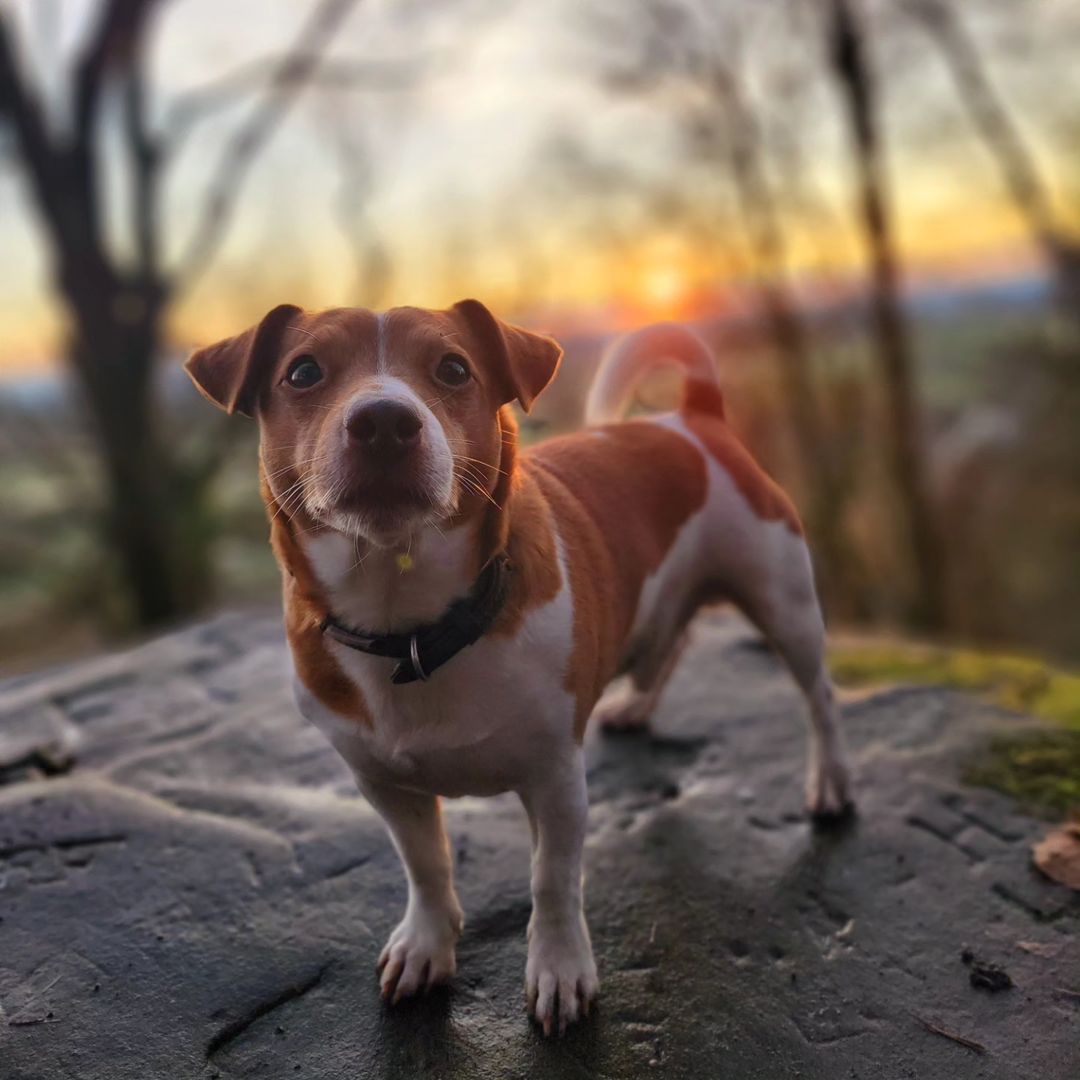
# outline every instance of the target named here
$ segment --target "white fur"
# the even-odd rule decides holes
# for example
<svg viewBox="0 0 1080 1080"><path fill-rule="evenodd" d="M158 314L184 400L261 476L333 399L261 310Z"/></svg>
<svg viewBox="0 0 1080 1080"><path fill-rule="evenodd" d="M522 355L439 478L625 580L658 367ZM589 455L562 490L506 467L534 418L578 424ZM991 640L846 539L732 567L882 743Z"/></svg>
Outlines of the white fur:
<svg viewBox="0 0 1080 1080"><path fill-rule="evenodd" d="M302 542L316 575L335 602L335 614L349 624L375 631L395 631L438 618L451 602L469 590L474 569L475 526L464 525L442 531L431 525L419 528L413 537L394 549L370 547L341 532L326 531L304 535ZM407 553L413 569L403 572L398 557Z"/></svg>
<svg viewBox="0 0 1080 1080"><path fill-rule="evenodd" d="M376 721L370 729L335 716L299 687L301 710L324 731L355 771L439 796L486 795L523 788L531 782L537 759L566 744L573 744L574 698L564 686L572 640L573 610L561 540L558 547L562 586L553 599L528 613L518 633L512 637L486 636L457 655L428 682L395 685L389 680L395 661L367 655L329 641L328 645L349 677L357 683ZM378 609L379 573L363 574L367 585L344 592L333 586L341 580L327 571L329 540L305 537L316 573L327 587L336 611L343 611L345 619ZM413 603L404 602L391 624L406 625L431 616L430 607L446 608L442 598L429 599L424 574L438 575L420 557L408 575L392 570ZM463 577L446 594L452 598L467 590L470 579ZM452 549L461 541L451 532L445 545Z"/></svg>

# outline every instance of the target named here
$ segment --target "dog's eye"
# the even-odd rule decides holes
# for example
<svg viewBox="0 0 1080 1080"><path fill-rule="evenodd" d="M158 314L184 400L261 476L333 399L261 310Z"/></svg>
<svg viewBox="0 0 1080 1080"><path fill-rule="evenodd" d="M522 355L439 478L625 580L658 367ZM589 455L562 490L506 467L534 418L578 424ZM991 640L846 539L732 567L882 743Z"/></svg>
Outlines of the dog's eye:
<svg viewBox="0 0 1080 1080"><path fill-rule="evenodd" d="M464 385L471 377L469 369L463 357L457 354L451 353L443 356L436 370L436 378L441 382L450 387L458 387Z"/></svg>
<svg viewBox="0 0 1080 1080"><path fill-rule="evenodd" d="M323 379L323 372L313 357L308 354L295 359L290 366L285 380L292 388L303 389L313 386Z"/></svg>

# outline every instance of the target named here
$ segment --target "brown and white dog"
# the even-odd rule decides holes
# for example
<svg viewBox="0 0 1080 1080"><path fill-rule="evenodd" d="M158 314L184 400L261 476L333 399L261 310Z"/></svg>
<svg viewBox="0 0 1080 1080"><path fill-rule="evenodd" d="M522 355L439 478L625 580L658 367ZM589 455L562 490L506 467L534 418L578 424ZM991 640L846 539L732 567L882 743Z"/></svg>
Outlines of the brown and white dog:
<svg viewBox="0 0 1080 1080"><path fill-rule="evenodd" d="M553 340L504 324L474 299L441 311L341 309L312 314L284 304L247 332L194 353L186 368L203 393L220 407L259 419L261 480L284 585L284 611L299 710L327 735L388 827L408 875L407 910L379 957L382 993L393 1001L451 977L463 922L438 798L517 792L532 822L532 905L526 973L527 1005L546 1033L578 1019L598 991L597 974L583 909L582 857L588 807L582 741L587 721L612 677L627 671L634 689L615 703L606 700L597 719L607 724L644 725L675 664L687 623L702 603L731 599L758 625L789 667L810 706L807 806L814 815L838 815L849 807L849 783L830 680L823 662L824 634L807 547L793 505L751 458L727 425L712 358L698 337L674 324L649 328L625 338L605 359L588 402L591 422L613 419L642 373L670 360L686 369L683 402L672 414L595 426L519 453L511 401L527 410L555 374L562 351ZM448 660L416 652L448 619L473 630ZM398 650L375 656L362 649L381 635Z"/></svg>

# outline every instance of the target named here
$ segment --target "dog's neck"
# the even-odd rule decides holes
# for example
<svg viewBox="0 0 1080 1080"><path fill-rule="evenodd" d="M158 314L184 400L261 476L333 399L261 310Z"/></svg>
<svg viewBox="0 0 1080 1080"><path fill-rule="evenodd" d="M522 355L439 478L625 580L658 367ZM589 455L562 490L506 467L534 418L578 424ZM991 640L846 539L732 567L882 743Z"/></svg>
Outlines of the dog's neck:
<svg viewBox="0 0 1080 1080"><path fill-rule="evenodd" d="M328 610L346 624L374 633L396 632L438 619L454 600L468 593L481 568L477 555L477 522L467 522L447 528L428 525L417 531L405 547L393 549L359 545L349 536L327 529L302 536L301 545L324 592Z"/></svg>

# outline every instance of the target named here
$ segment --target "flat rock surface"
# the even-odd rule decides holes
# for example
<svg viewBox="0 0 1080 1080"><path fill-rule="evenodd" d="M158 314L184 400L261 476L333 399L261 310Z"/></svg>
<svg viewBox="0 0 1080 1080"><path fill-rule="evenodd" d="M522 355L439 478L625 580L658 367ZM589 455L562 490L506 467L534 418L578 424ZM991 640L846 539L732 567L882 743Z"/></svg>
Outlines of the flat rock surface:
<svg viewBox="0 0 1080 1080"><path fill-rule="evenodd" d="M379 821L355 793L344 765L294 710L287 690L285 650L275 618L226 616L118 656L0 685L0 1076L3 1080L245 1077L386 1078L651 1077L738 1078L986 1078L1050 1080L1080 1077L1080 922L1075 897L1031 869L1029 846L1045 828L1001 796L961 785L959 763L994 731L1024 723L973 698L935 689L898 688L844 702L846 727L858 770L860 817L846 828L816 833L800 813L804 739L800 700L773 657L735 617L701 618L650 736L590 737L591 832L587 852L588 910L603 986L594 1017L560 1041L544 1042L525 1018L522 993L529 868L527 824L513 797L448 804L466 927L453 986L391 1010L380 1003L373 963L404 902L404 879ZM962 949L1007 970L1014 987L995 993L972 987Z"/></svg>

